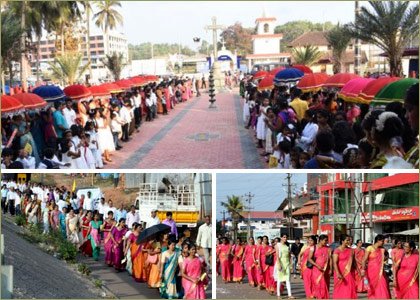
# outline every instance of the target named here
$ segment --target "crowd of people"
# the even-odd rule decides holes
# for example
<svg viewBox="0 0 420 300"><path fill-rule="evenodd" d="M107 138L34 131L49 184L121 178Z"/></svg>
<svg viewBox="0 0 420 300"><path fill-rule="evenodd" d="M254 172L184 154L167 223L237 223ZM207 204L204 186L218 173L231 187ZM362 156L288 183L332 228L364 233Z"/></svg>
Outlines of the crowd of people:
<svg viewBox="0 0 420 300"><path fill-rule="evenodd" d="M257 147L261 149L260 155L264 156L270 168L290 169L339 168L351 169L356 168L369 168L373 169L390 168L407 169L419 167L419 150L418 145L419 123L419 87L418 83L408 89L406 95L404 104L397 102L391 102L384 108L373 108L366 104L359 105L347 102L337 97L337 89L323 90L311 93L303 93L298 87L275 86L273 90L258 91L258 82L251 76L243 77L240 83L240 95L244 98L243 116L245 127L253 131L257 140Z"/></svg>
<svg viewBox="0 0 420 300"><path fill-rule="evenodd" d="M127 91L119 93L113 93L109 96L96 97L74 101L68 98L64 101L55 101L54 105L38 111L29 111L22 114L18 113L12 116L2 114L2 169L100 169L106 164L112 161L112 153L123 148L123 143L128 142L133 134L140 131L141 125L145 122L151 122L161 115L166 115L179 104L192 98L194 93L199 97L200 79L178 78L179 77L162 79L158 82L153 82L141 87L134 87Z"/></svg>
<svg viewBox="0 0 420 300"><path fill-rule="evenodd" d="M271 295L276 295L280 299L285 286L287 291L288 299L293 299L291 283L291 274L299 275L303 282L306 298L311 299L329 299L331 290L333 299L356 299L359 293L367 293L368 299L391 299L392 293L396 299L418 299L419 295L419 253L414 242L394 241L394 248L389 252L384 248L385 236L378 234L374 240L374 244L365 244L359 239L354 245L352 237L345 234L340 236L339 245L334 250L328 243L327 235L310 236L305 245L298 239L289 246L287 233L280 237L269 241L268 236L258 237L255 242L253 236L245 243L239 238L234 242L226 237L217 240L217 273L225 283L235 282L242 283L246 277L250 286L266 291ZM391 294L390 279L384 269L388 259L392 259L393 287Z"/></svg>
<svg viewBox="0 0 420 300"><path fill-rule="evenodd" d="M27 223L33 225L42 224L43 234L47 234L52 231L57 232L74 245L80 253L95 260L104 259L104 263L118 272L127 271L138 282L145 282L149 287L158 289L162 298L175 299L206 299L205 290L209 282L211 243L211 231L210 216L205 216L205 224L200 225L195 245L188 232L178 233L176 223L172 218L172 212L167 212L165 220L161 221L157 215L157 210L153 208L148 219L140 220L139 213L133 204L128 212L122 203L118 208L114 207L111 199L106 202L104 196L99 201L95 201L90 192L85 195L78 196L64 186L60 187L49 186L31 182L27 183L9 180L1 182L1 203L3 214L18 215L24 216ZM145 230L161 223L170 226L170 232L159 234L138 243L139 236ZM198 255L198 250L203 248L204 256Z"/></svg>

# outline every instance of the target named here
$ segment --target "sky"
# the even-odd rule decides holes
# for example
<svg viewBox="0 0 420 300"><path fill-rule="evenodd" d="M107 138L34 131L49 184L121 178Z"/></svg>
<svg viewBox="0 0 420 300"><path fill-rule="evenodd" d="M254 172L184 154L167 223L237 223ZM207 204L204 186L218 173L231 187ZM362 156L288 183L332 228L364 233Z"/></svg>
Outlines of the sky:
<svg viewBox="0 0 420 300"><path fill-rule="evenodd" d="M287 183L286 178L287 174L268 173L252 173L244 174L218 173L216 177L216 204L217 218L218 220L222 219L222 212L224 208L221 206L221 202L227 201L227 196L242 196L250 192L255 195L251 202L251 207L256 211L275 211L287 195L287 187L281 185ZM292 174L291 182L295 184L294 190L300 190L301 188L307 180L307 174Z"/></svg>
<svg viewBox="0 0 420 300"><path fill-rule="evenodd" d="M206 33L205 26L210 24L212 15L217 17L217 23L227 26L231 25L238 21L245 27L254 27L256 18L261 16L264 9L267 16L275 16L279 26L289 21L302 20L308 20L314 22L323 22L327 21L345 23L353 21L354 15L354 1L121 1L123 7L119 9L124 18L124 24L122 29L131 44L137 44L145 42L160 43L166 42L183 44L196 49L192 38L197 37L211 42L211 32ZM361 5L365 4L364 0Z"/></svg>

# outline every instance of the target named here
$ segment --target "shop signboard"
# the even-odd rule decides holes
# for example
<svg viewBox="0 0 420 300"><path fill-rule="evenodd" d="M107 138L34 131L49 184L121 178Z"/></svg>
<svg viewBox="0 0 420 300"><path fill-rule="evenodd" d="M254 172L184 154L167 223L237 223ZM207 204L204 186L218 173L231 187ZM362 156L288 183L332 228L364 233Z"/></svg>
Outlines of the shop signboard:
<svg viewBox="0 0 420 300"><path fill-rule="evenodd" d="M320 223L323 224L346 224L346 214L335 214L333 215L322 215L320 219ZM353 220L354 216L353 214L348 214L349 221Z"/></svg>
<svg viewBox="0 0 420 300"><path fill-rule="evenodd" d="M415 206L410 207L402 208L388 210L378 211L374 211L372 214L372 218L374 223L389 222L393 222L419 219L419 207ZM361 223L370 223L370 217L369 213L361 213Z"/></svg>

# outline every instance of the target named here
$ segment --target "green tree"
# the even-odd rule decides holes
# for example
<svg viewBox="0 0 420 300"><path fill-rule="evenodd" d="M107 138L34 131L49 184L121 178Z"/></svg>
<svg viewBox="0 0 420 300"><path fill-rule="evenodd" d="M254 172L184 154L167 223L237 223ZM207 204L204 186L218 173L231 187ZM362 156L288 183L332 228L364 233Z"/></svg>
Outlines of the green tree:
<svg viewBox="0 0 420 300"><path fill-rule="evenodd" d="M293 48L292 51L292 55L294 60L296 64L301 64L305 65L310 66L314 64L319 60L322 55L317 46L308 45L302 48Z"/></svg>
<svg viewBox="0 0 420 300"><path fill-rule="evenodd" d="M88 1L80 1L83 7L85 15L86 31L86 37L85 35L86 41L86 48L88 61L89 67L89 75L91 79L92 77L91 59L90 46L90 15L92 11L92 6L90 2Z"/></svg>
<svg viewBox="0 0 420 300"><path fill-rule="evenodd" d="M105 59L102 60L102 61L109 71L110 71L114 78L114 80L119 80L121 75L121 73L124 67L124 58L122 53L114 53L111 55L106 55Z"/></svg>
<svg viewBox="0 0 420 300"><path fill-rule="evenodd" d="M231 195L233 196L227 196L227 202L221 202L221 206L226 208L229 214L231 215L232 219L233 230L234 236L233 235L234 240L236 240L237 234L238 229L237 226L241 217L241 213L243 212L244 206L239 196Z"/></svg>
<svg viewBox="0 0 420 300"><path fill-rule="evenodd" d="M325 33L325 37L331 46L332 48L332 52L334 60L334 64L333 67L334 73L340 73L342 69L342 60L348 45L351 39L351 35L345 26L341 26L338 23L337 26Z"/></svg>
<svg viewBox="0 0 420 300"><path fill-rule="evenodd" d="M370 7L362 6L361 10L356 22L350 24L348 27L351 33L354 37L375 45L382 49L386 54L388 58L391 74L395 76L402 76L402 55L405 47L407 47L412 39L417 38L419 34L419 7L418 3L414 4L409 1L369 1Z"/></svg>
<svg viewBox="0 0 420 300"><path fill-rule="evenodd" d="M224 30L222 32L219 36L223 38L227 49L232 51L237 50L238 54L243 55L247 54L252 53L252 40L251 36L253 33L254 29L244 28L241 23L237 22L235 24L228 27Z"/></svg>
<svg viewBox="0 0 420 300"><path fill-rule="evenodd" d="M170 54L179 53L188 56L192 56L195 52L187 46L181 46L178 44L173 44L164 43L160 44L153 44L153 48L154 56L166 56ZM131 60L148 59L152 58L151 52L152 43L142 43L138 45L129 44L129 56Z"/></svg>
<svg viewBox="0 0 420 300"><path fill-rule="evenodd" d="M82 65L83 54L67 53L56 57L53 62L49 63L52 70L52 76L62 81L64 85L70 85L76 83L86 71L88 68L88 64Z"/></svg>

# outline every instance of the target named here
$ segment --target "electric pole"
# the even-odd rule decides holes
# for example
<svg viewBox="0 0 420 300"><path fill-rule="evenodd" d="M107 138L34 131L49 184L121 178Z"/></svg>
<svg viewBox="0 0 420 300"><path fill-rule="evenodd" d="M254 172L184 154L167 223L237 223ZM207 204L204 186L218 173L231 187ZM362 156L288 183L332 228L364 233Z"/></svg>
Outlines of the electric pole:
<svg viewBox="0 0 420 300"><path fill-rule="evenodd" d="M292 219L293 207L292 191L292 187L296 186L296 184L292 184L291 181L292 174L291 173L287 173L287 178L286 176L287 184L283 184L283 186L287 186L287 194L288 204L289 230L289 239L293 239L293 223Z"/></svg>
<svg viewBox="0 0 420 300"><path fill-rule="evenodd" d="M248 194L245 194L244 197L246 197L245 200L248 204L246 208L244 208L248 210L248 218L247 235L248 240L251 236L251 215L250 213L253 208L252 206L251 208L251 204L252 198L256 195L251 194L251 192L248 192Z"/></svg>

